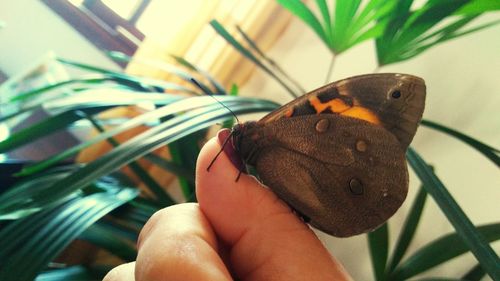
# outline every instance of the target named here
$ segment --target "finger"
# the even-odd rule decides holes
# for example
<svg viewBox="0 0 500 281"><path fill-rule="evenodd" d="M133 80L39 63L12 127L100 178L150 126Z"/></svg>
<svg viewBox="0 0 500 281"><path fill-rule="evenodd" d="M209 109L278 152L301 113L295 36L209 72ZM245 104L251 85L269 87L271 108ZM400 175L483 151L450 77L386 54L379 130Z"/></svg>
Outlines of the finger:
<svg viewBox="0 0 500 281"><path fill-rule="evenodd" d="M197 197L200 207L213 227L218 236L232 247L230 255L231 264L237 276L245 280L345 280L349 278L338 262L334 260L307 225L295 216L288 206L281 201L269 190L260 185L253 177L243 174L239 180L235 182L238 171L231 163L235 162L234 156L227 157L231 152L221 154L207 172L207 167L221 148L220 142L213 138L203 148L197 161ZM224 137L219 134L220 139L226 138L227 132Z"/></svg>
<svg viewBox="0 0 500 281"><path fill-rule="evenodd" d="M135 281L134 274L135 262L131 262L129 263L123 264L114 268L109 272L107 274L104 278L103 281Z"/></svg>
<svg viewBox="0 0 500 281"><path fill-rule="evenodd" d="M166 208L154 214L142 230L138 242L138 254L135 271L136 281L151 280L197 280L231 280L231 277L217 253L217 241L209 223L200 210L198 204L192 203L185 203Z"/></svg>

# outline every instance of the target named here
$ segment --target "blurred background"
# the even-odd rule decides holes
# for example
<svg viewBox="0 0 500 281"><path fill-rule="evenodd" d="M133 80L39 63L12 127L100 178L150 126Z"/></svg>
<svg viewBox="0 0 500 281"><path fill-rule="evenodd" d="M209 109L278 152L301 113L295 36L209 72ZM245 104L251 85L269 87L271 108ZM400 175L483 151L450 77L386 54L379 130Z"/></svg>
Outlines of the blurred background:
<svg viewBox="0 0 500 281"><path fill-rule="evenodd" d="M175 1L165 0L103 0L97 1L79 0L19 0L0 2L0 82L11 83L25 77L55 57L71 60L118 72L161 80L170 80L172 75L150 65L157 63L175 63L170 55L179 56L209 73L227 89L234 84L238 85L238 96L263 98L281 104L293 99L279 83L228 44L208 23L214 18L228 29L236 24L254 40L265 54L271 58L308 92L328 82L356 75L375 72L396 72L413 74L425 79L428 91L424 118L457 130L494 147L500 147L500 52L500 24L440 44L411 59L379 67L374 40L365 41L336 56L332 74L327 77L332 55L331 51L306 24L274 1L249 1L227 0L210 1L194 0ZM498 222L500 211L500 174L496 165L461 141L425 127L420 127L412 145L428 163L435 167L435 172L472 222L476 225ZM374 280L366 235L342 239L335 238L317 231L318 235L335 256L341 261L356 280ZM419 225L408 252L415 251L437 238L455 230L434 200L428 200ZM410 171L410 190L406 202L390 221L389 234L390 239L389 248L394 247L402 225L410 210L420 184L414 172ZM17 152L18 157L32 157L36 160L43 159L63 146L71 147L87 137L77 129L70 139L66 134L60 136L61 143L40 144L24 152ZM419 276L460 276L476 263L473 255L468 253L430 270ZM80 75L86 71L60 64L45 69L46 77L36 84L51 83ZM493 11L476 18L473 25L478 26L499 20L499 11ZM114 59L105 51L118 51L133 58L132 62ZM5 124L0 129L0 140L8 138L10 129ZM244 116L242 120L257 119L266 113ZM319 13L313 1L306 1L312 10ZM427 1L415 1L412 7L419 8ZM162 178L162 170L158 169L152 173ZM90 159L96 158L88 153L80 158ZM493 247L498 253L500 244L494 242ZM171 177L166 183L178 185Z"/></svg>

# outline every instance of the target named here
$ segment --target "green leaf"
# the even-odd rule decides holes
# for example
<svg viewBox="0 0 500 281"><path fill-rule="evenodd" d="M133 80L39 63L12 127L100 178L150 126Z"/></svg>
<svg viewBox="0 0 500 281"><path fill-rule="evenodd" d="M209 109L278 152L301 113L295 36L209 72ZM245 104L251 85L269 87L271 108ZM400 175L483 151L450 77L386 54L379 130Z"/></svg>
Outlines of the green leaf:
<svg viewBox="0 0 500 281"><path fill-rule="evenodd" d="M49 203L44 207L49 207L53 205L69 199L65 197L60 197L52 198L53 193L47 192L47 190L53 183L69 175L79 167L75 165L73 166L67 166L50 170L37 177L29 177L19 182L2 193L0 195L0 220L9 220L18 219L24 217L40 210L40 208L36 206L29 208L19 207L24 203L30 200L37 200L37 196L41 196L49 200Z"/></svg>
<svg viewBox="0 0 500 281"><path fill-rule="evenodd" d="M500 1L488 0L472 0L466 5L465 5L455 13L458 15L460 15L467 14L465 15L476 14L480 14L486 12L492 11L496 11L500 10Z"/></svg>
<svg viewBox="0 0 500 281"><path fill-rule="evenodd" d="M422 247L399 266L396 269L392 274L390 280L405 280L416 275L454 258L469 251L469 248L458 233L450 233ZM484 237L485 241L492 242L500 239L500 223L478 226L474 231ZM497 262L492 264L494 265L493 275L489 275L495 280L496 271L498 274L499 263Z"/></svg>
<svg viewBox="0 0 500 281"><path fill-rule="evenodd" d="M430 278L425 278L414 280L417 281L467 281L469 280L465 280L456 278L436 277L428 277Z"/></svg>
<svg viewBox="0 0 500 281"><path fill-rule="evenodd" d="M218 21L212 20L210 23L216 32L221 36L232 46L238 51L245 57L257 65L279 83L289 93L295 98L296 98L300 95L297 93L288 85L275 73L269 68L265 65L255 56L232 36L230 34Z"/></svg>
<svg viewBox="0 0 500 281"><path fill-rule="evenodd" d="M145 123L157 120L165 116L176 114L181 112L199 108L205 105L204 101L215 102L209 97L203 97L191 99L185 99L183 101L177 97L172 100L176 102L147 113L142 114L112 129L78 145L73 147L39 163L24 168L17 176L24 176L33 174L41 171L79 152L85 148L91 145L107 139L113 136L138 126ZM218 97L222 102L226 101L235 100L235 98ZM2 147L2 142L0 142L0 152Z"/></svg>
<svg viewBox="0 0 500 281"><path fill-rule="evenodd" d="M122 75L127 76L126 74L108 69L103 68L79 62L58 57L56 60L61 63L70 66L81 69L82 70L104 74L109 74Z"/></svg>
<svg viewBox="0 0 500 281"><path fill-rule="evenodd" d="M109 271L109 269L101 270L96 270L88 268L81 266L69 266L71 267L62 268L47 270L40 274L36 277L35 281L99 281L103 279L105 274Z"/></svg>
<svg viewBox="0 0 500 281"><path fill-rule="evenodd" d="M232 96L238 96L239 89L237 84L232 84L229 95Z"/></svg>
<svg viewBox="0 0 500 281"><path fill-rule="evenodd" d="M201 69L188 61L184 58L178 56L172 55L171 55L178 63L186 67L192 71L200 75L209 81L214 89L216 89L216 94L221 95L227 95L227 92L221 84L206 71L202 69ZM193 85L192 76L185 80L189 82ZM196 82L203 87L209 88L199 81ZM210 90L207 92L211 92Z"/></svg>
<svg viewBox="0 0 500 281"><path fill-rule="evenodd" d="M432 170L412 148L408 148L407 158L411 166L422 182L427 191L433 198L457 232L458 241L454 241L454 243L462 242L464 252L468 247L488 274L494 279L500 279L500 272L498 271L500 260L491 247L483 235L486 235L478 231L471 222L436 175L434 174ZM393 273L400 278L399 279L408 277L419 272L416 265L407 266L408 261ZM459 245L451 244L441 252L457 252L454 249L459 249ZM443 261L430 256L424 261L429 263L432 261L439 263ZM496 234L500 237L500 231L496 228ZM427 265L420 268L430 268Z"/></svg>
<svg viewBox="0 0 500 281"><path fill-rule="evenodd" d="M333 26L332 48L336 53L340 53L344 51L348 48L347 42L351 40L349 38L352 34L349 29L349 28L354 21L357 11L361 4L361 0L352 0L350 1L335 1L335 14Z"/></svg>
<svg viewBox="0 0 500 281"><path fill-rule="evenodd" d="M128 225L132 224L139 229L143 229L142 228L153 214L162 209L162 206L146 198L137 197L126 205L110 214L114 217L122 221Z"/></svg>
<svg viewBox="0 0 500 281"><path fill-rule="evenodd" d="M324 30L326 39L328 40L328 44L329 46L332 42L333 35L333 22L330 14L330 10L326 1L327 0L316 0L316 4L318 7L320 11L323 18L323 25L322 30Z"/></svg>
<svg viewBox="0 0 500 281"><path fill-rule="evenodd" d="M192 174L188 170L181 166L173 162L163 158L155 154L149 154L144 156L144 159L163 169L172 173L180 177L181 177L185 178L188 182L193 183L194 183L194 178Z"/></svg>
<svg viewBox="0 0 500 281"><path fill-rule="evenodd" d="M83 118L78 111L72 111L65 112L48 118L37 123L18 132L13 134L3 141L0 142L0 153L4 153L26 144L66 128L75 122ZM106 107L97 107L95 108L90 108L80 110L85 112L89 115L93 115L110 108Z"/></svg>
<svg viewBox="0 0 500 281"><path fill-rule="evenodd" d="M380 66L409 59L422 53L428 49L440 43L498 24L500 21L494 21L475 27L464 30L465 26L476 17L494 8L486 4L482 3L482 0L436 0L427 2L417 10L409 12L409 6L399 5L395 7L393 12L389 13L385 20L388 24L383 36L377 39L376 45L377 49L377 56ZM462 12L459 12L467 7L470 7Z"/></svg>
<svg viewBox="0 0 500 281"><path fill-rule="evenodd" d="M301 94L305 94L306 92L304 88L294 79L290 75L284 71L284 69L277 64L273 59L266 55L248 35L237 25L236 28L238 32L253 51L257 53L276 73L280 75L284 78L288 80L288 82L293 84L297 88Z"/></svg>
<svg viewBox="0 0 500 281"><path fill-rule="evenodd" d="M388 229L387 223L384 224L372 232L368 233L369 248L375 280L380 281L385 280L385 269L387 261L388 253L388 242L389 238Z"/></svg>
<svg viewBox="0 0 500 281"><path fill-rule="evenodd" d="M156 197L164 206L169 206L175 204L175 201L169 196L158 182L151 176L149 174L138 162L134 161L128 164L129 167L132 171L139 179ZM87 120L89 120L94 127L101 133L105 132L104 128L101 126L97 120L83 113ZM112 145L112 146L116 148L121 144L113 138L111 137L106 140Z"/></svg>
<svg viewBox="0 0 500 281"><path fill-rule="evenodd" d="M298 17L311 27L314 31L327 46L331 45L330 44L329 40L319 20L309 8L303 3L299 0L277 0L278 3Z"/></svg>
<svg viewBox="0 0 500 281"><path fill-rule="evenodd" d="M103 223L95 223L92 225L79 236L79 240L80 239L87 241L97 246L106 250L110 253L118 257L127 262L135 261L137 253L135 247L135 241L128 240L121 237L112 228L108 227Z"/></svg>
<svg viewBox="0 0 500 281"><path fill-rule="evenodd" d="M420 187L416 197L412 205L404 223L391 258L388 269L389 272L393 271L394 269L399 263L405 254L415 234L427 197L427 193L424 187Z"/></svg>
<svg viewBox="0 0 500 281"><path fill-rule="evenodd" d="M186 170L190 172L187 178L179 177L179 182L185 199L188 201L193 198L195 191L195 184L193 180L195 176L196 165L197 157L201 149L200 145L205 138L206 134L206 130L201 130L169 144L168 146L172 157L172 161L176 164L182 166Z"/></svg>
<svg viewBox="0 0 500 281"><path fill-rule="evenodd" d="M223 108L209 97L198 97L199 101L205 98L209 99L202 108L190 111L172 118L165 122L143 133L136 136L94 161L87 164L77 171L48 187L46 191L51 192L52 200L45 200L45 198L38 198L35 202L29 197L19 196L16 198L19 209L24 209L41 208L52 201L56 198L64 198L76 190L87 186L103 176L117 170L140 157L147 154L161 146L168 144L190 134L210 126L219 121L225 120L230 115L225 107ZM226 103L226 105L231 107L233 112L242 114L246 113L263 112L275 109L278 105L268 101L246 98L237 98L239 102ZM194 98L183 100L192 103ZM236 100L235 97L221 96L229 99L231 98Z"/></svg>
<svg viewBox="0 0 500 281"><path fill-rule="evenodd" d="M74 239L99 219L117 207L137 196L137 191L132 189L114 190L110 188L107 192L96 193L85 197L74 198L60 205L9 224L0 231L0 258L3 262L0 266L0 280L33 280L37 274L43 270L50 261L54 258Z"/></svg>
<svg viewBox="0 0 500 281"><path fill-rule="evenodd" d="M10 119L42 110L46 111L53 115L72 110L96 107L100 107L106 109L112 108L117 106L130 105L135 105L142 102L149 102L158 105L165 105L181 98L179 95L138 92L110 87L103 89L95 88L82 90L77 94L47 100L43 99L37 102L30 103L30 106L26 106L16 112L6 115L0 117L0 122L4 122ZM102 95L103 91L106 91L106 96Z"/></svg>
<svg viewBox="0 0 500 281"><path fill-rule="evenodd" d="M194 95L198 93L188 88L176 84L163 81L146 78L130 76L122 74L117 74L110 73L106 74L94 74L86 77L75 79L71 79L44 86L22 93L20 93L7 101L7 103L20 102L37 97L55 90L63 89L70 92L72 89L67 86L80 85L105 87L107 88L111 86L118 85L125 86L135 91L164 93L167 92L181 92Z"/></svg>
<svg viewBox="0 0 500 281"><path fill-rule="evenodd" d="M181 70L175 66L158 60L140 59L136 57L131 57L125 54L120 52L113 51L107 53L109 57L116 61L125 62L132 62L136 63L152 68L156 69L175 75L183 80L191 83L191 79L193 75L187 72ZM186 67L191 71L197 74L201 75L208 80L216 90L217 94L221 95L225 95L226 93L225 89L207 72L197 67L186 60L184 58L172 55L172 59L173 58L180 64ZM199 81L198 81L202 86L206 88L208 92L212 92L206 85Z"/></svg>
<svg viewBox="0 0 500 281"><path fill-rule="evenodd" d="M24 100L33 98L40 95L51 91L57 89L73 84L101 84L107 81L109 81L112 79L109 77L98 76L94 76L90 78L71 79L59 82L37 88L18 94L5 102L10 103L20 101L24 101Z"/></svg>
<svg viewBox="0 0 500 281"><path fill-rule="evenodd" d="M482 142L471 137L458 131L437 123L429 120L423 120L421 122L422 125L436 130L454 137L459 140L469 145L476 150L492 161L495 165L500 166L500 157L498 156L499 150Z"/></svg>
<svg viewBox="0 0 500 281"><path fill-rule="evenodd" d="M316 0L316 4L321 14L323 22L321 22L305 4L298 0L291 1L289 0L278 1L281 5L303 20L314 31L330 50L333 54L339 54L364 41L372 38L376 38L382 35L388 23L385 19L387 15L394 10L398 2L409 2L407 1L395 1L373 0L366 1L366 5L361 5L362 0L338 1L333 2L332 5L335 5L334 13L330 13L328 3L324 0Z"/></svg>
<svg viewBox="0 0 500 281"><path fill-rule="evenodd" d="M480 264L477 264L466 273L461 279L469 281L480 281L485 275L486 274L482 268Z"/></svg>

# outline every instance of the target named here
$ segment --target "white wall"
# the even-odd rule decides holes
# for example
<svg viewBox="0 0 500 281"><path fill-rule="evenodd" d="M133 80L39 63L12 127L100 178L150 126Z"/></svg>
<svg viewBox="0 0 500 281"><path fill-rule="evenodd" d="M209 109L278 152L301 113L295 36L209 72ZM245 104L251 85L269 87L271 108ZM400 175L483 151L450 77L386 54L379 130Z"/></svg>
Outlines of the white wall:
<svg viewBox="0 0 500 281"><path fill-rule="evenodd" d="M65 58L114 69L119 69L118 66L106 57L93 45L70 26L55 13L39 0L0 0L0 21L5 23L4 27L0 29L0 69L9 76L11 76L30 67L39 58L48 52L53 51L59 56Z"/></svg>
<svg viewBox="0 0 500 281"><path fill-rule="evenodd" d="M428 90L427 103L424 118L438 122L471 135L495 147L500 147L500 24L492 28L440 45L409 61L381 68L380 72L398 72L414 74L425 78ZM500 213L500 173L494 164L462 143L449 137L426 128L420 128L412 144L428 162L434 165L437 173L451 193L474 223L479 224L498 222ZM323 84L330 59L330 54L314 33L299 20L295 19L279 41L268 54L310 91ZM373 280L369 259L365 235L346 239L338 239L320 234L332 253L341 260L352 274L355 280ZM336 80L354 75L372 72L376 66L375 50L372 41L358 46L337 58L333 76ZM452 228L434 202L429 199L411 251L416 249L442 234L450 232ZM287 101L291 99L281 87L261 71L257 72L241 91L245 95L255 95L281 102ZM472 256L468 255L455 260L438 269L432 271L427 275L458 277L476 264ZM390 222L390 237L394 244L407 211L412 203L419 182L412 174L408 199ZM484 22L498 18L498 14L486 15L481 21ZM496 242L495 247L498 252L500 244Z"/></svg>

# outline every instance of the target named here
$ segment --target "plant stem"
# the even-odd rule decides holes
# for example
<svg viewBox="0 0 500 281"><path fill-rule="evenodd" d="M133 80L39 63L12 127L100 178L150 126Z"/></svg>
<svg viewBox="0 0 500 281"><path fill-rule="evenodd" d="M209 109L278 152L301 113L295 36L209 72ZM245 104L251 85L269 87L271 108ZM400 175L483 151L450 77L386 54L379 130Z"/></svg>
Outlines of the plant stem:
<svg viewBox="0 0 500 281"><path fill-rule="evenodd" d="M334 55L336 54L332 54L332 59L331 59L327 74L327 76L326 76L324 84L327 84L330 80L330 78L332 74L335 61L336 56Z"/></svg>

